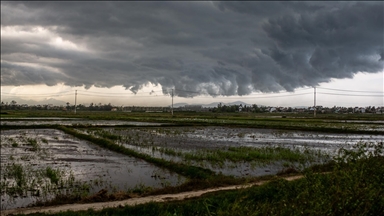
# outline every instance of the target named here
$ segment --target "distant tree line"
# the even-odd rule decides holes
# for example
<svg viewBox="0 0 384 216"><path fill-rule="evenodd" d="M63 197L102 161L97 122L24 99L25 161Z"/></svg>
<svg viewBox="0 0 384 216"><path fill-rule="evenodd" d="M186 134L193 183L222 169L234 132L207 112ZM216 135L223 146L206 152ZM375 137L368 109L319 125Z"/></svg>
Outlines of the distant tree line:
<svg viewBox="0 0 384 216"><path fill-rule="evenodd" d="M314 113L314 107L280 107L252 105L224 105L220 103L217 107L209 108L203 108L201 105L198 110L195 106L194 111L197 112L230 113L240 112L263 113L267 112L290 113ZM115 106L110 103L108 104L96 103L92 103L88 106L81 104L76 105L76 110L81 111L116 111L139 112L170 112L171 108L169 107L155 107L133 106ZM18 104L14 99L9 103L1 102L1 110L50 110L73 111L75 110L75 105L67 102L66 105L56 106L51 104L39 105ZM384 107L366 106L368 107L330 107L316 106L316 111L318 114L325 113L371 113L382 114L384 111ZM179 112L188 111L187 106L185 107L174 108L174 111Z"/></svg>
<svg viewBox="0 0 384 216"><path fill-rule="evenodd" d="M217 105L219 106L210 109L211 112L248 112L259 113L268 112L269 110L270 109L266 106L259 106L255 104L254 104L250 106L239 104L241 105L222 105L221 103Z"/></svg>

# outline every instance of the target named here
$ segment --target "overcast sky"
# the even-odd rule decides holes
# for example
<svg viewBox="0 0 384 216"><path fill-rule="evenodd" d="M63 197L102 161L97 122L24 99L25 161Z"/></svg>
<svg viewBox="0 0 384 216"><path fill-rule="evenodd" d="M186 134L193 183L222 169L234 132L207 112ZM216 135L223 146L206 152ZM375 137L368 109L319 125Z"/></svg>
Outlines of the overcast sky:
<svg viewBox="0 0 384 216"><path fill-rule="evenodd" d="M74 89L78 90L84 104L92 102L139 105L169 105L169 94L173 88L178 102L197 103L240 101L271 105L313 105L313 87L317 86L324 105L350 106L354 104L383 106L384 28L384 2L231 2L174 2L7 2L1 1L1 77L2 99L37 99L41 97L73 102Z"/></svg>

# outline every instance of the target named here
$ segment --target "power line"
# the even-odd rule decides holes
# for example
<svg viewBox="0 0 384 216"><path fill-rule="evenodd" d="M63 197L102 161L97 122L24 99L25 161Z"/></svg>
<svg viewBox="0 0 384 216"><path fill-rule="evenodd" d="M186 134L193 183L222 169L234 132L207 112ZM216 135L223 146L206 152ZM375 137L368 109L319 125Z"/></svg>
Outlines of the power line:
<svg viewBox="0 0 384 216"><path fill-rule="evenodd" d="M46 94L26 94L20 93L22 94L16 93L10 93L4 92L0 93L3 94L15 96L59 96L57 95L61 96L72 95L72 93L64 94L60 94L62 93L73 92L71 91L67 91L63 92L52 93Z"/></svg>
<svg viewBox="0 0 384 216"><path fill-rule="evenodd" d="M184 90L179 89L175 89L175 90L183 92L199 94L203 94L207 95L208 94L212 96L225 96L227 95L220 94L200 92ZM287 93L290 95L295 94L295 92L291 93L292 92L285 92L281 93L280 92L276 93L263 93L263 95L271 94L270 95L280 94L279 95ZM310 89L312 88L309 88L305 89L298 90L296 91L301 91ZM310 93L299 93L301 94L297 94L297 95L308 94ZM272 97L274 96L270 96Z"/></svg>
<svg viewBox="0 0 384 216"><path fill-rule="evenodd" d="M357 102L347 102L343 101L341 102L340 100L336 101L330 100L317 100L318 102L323 103L332 103L336 104L342 102L340 103L347 104L351 104L355 105L359 103ZM383 106L383 104L372 104L370 105L377 106Z"/></svg>
<svg viewBox="0 0 384 216"><path fill-rule="evenodd" d="M76 111L77 99L77 90L75 90L75 103L74 112L76 115Z"/></svg>
<svg viewBox="0 0 384 216"><path fill-rule="evenodd" d="M112 93L105 92L101 92L89 91L79 90L77 91L88 93L104 94L117 95L127 95L127 93L122 93L110 92ZM163 92L161 91L153 91L149 92L140 92L134 93L130 92L130 94L134 95L139 94L150 93Z"/></svg>
<svg viewBox="0 0 384 216"><path fill-rule="evenodd" d="M73 95L73 93L63 94L56 93L48 94L23 94L13 93L9 93L3 92L5 93L0 93L3 94L13 96L29 96L44 97L48 97L52 96L50 97L57 96L55 97L62 96Z"/></svg>
<svg viewBox="0 0 384 216"><path fill-rule="evenodd" d="M172 96L171 94L172 98L172 106L171 111L173 117L173 101L174 93L174 89L172 89Z"/></svg>
<svg viewBox="0 0 384 216"><path fill-rule="evenodd" d="M348 94L344 94L330 93L320 92L316 92L319 94L332 95L347 96L356 96L371 97L384 97L384 95L362 95Z"/></svg>
<svg viewBox="0 0 384 216"><path fill-rule="evenodd" d="M316 117L316 87L314 87L314 117Z"/></svg>
<svg viewBox="0 0 384 216"><path fill-rule="evenodd" d="M237 97L223 98L219 98L222 99L246 99L263 98L273 98L286 97L299 96L312 94L314 93L302 93L298 94L284 95L268 96L255 96L241 97ZM201 96L198 98L213 98L211 97L201 97Z"/></svg>
<svg viewBox="0 0 384 216"><path fill-rule="evenodd" d="M320 87L318 87L316 88L328 90L338 91L353 92L368 93L378 93L383 94L384 92L374 91L360 91L352 90L340 89L326 88Z"/></svg>
<svg viewBox="0 0 384 216"><path fill-rule="evenodd" d="M106 97L121 97L125 95L121 95L106 94L101 94L103 93L97 94L91 94L83 93L79 93L79 95L91 96ZM126 97L127 95L125 93Z"/></svg>
<svg viewBox="0 0 384 216"><path fill-rule="evenodd" d="M286 97L298 96L305 95L309 95L313 93L299 93L301 94L288 95L272 96L255 96L251 98L271 98Z"/></svg>
<svg viewBox="0 0 384 216"><path fill-rule="evenodd" d="M120 95L100 95L90 94L78 93L78 95L87 96L102 97L121 97L119 98L123 97ZM148 96L142 95L128 95L126 96L142 97L153 97L151 98L156 97L163 97L167 95L146 95Z"/></svg>

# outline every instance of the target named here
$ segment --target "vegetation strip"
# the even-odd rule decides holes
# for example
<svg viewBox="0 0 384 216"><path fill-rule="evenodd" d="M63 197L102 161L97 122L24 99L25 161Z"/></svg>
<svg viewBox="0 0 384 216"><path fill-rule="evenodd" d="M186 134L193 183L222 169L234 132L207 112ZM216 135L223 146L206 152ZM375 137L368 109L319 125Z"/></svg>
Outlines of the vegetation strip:
<svg viewBox="0 0 384 216"><path fill-rule="evenodd" d="M125 200L120 201L104 202L97 203L77 204L47 207L40 207L26 208L7 210L2 211L1 215L27 214L36 213L57 213L63 211L80 211L90 209L96 210L100 210L106 208L113 208L126 205L131 206L143 204L153 202L162 202L178 200L182 200L190 198L198 197L204 194L210 193L218 191L231 190L235 190L242 189L254 186L259 186L267 183L271 181L262 181L253 183L241 185L237 185L222 187L200 190L196 191L184 192L176 194L167 194L151 196L136 198L132 198ZM296 180L303 177L301 174L296 176L285 177L281 178L290 181Z"/></svg>
<svg viewBox="0 0 384 216"><path fill-rule="evenodd" d="M200 121L188 122L188 120L181 122L159 120L155 121L153 120L147 121L150 122L167 123L166 127L175 127L208 126L218 126L240 128L251 128L270 129L274 129L294 131L308 131L328 133L338 133L359 134L382 135L384 131L368 130L359 130L346 127L345 128L341 122L339 127L335 127L304 125L298 125L288 124L286 125L278 123L279 124L268 124L257 122L251 122L247 123L224 121L226 122L210 122ZM4 124L0 126L0 130L25 129L30 129L57 128L61 125L54 124L32 125L8 125ZM141 126L137 125L96 125L78 124L74 124L76 125L66 127L86 128L93 127L103 127L126 128L131 128L140 127L151 128L159 127L159 125L145 125ZM135 119L131 121L137 121L141 122L146 121L141 119ZM312 125L316 122L311 122ZM377 124L378 126L383 125L381 124ZM333 125L336 123L332 123Z"/></svg>
<svg viewBox="0 0 384 216"><path fill-rule="evenodd" d="M152 155L155 152L161 153L162 156L165 155L173 157L177 157L183 161L183 163L191 164L192 161L197 162L198 161L211 164L212 166L223 167L225 163L229 162L234 163L242 163L246 162L251 163L252 166L259 165L266 165L266 164L278 161L284 161L286 166L290 166L288 163L300 162L300 163L320 161L329 161L329 155L318 150L314 150L309 148L299 149L301 148L290 148L279 146L249 147L244 146L228 147L222 147L218 149L195 149L184 151L174 147L169 147L161 141L157 142L155 140L161 137L170 137L173 141L178 140L180 146L185 144L180 139L186 139L183 135L184 133L188 133L187 130L180 129L182 130L158 127L150 131L146 128L144 129L128 130L130 131L121 129L115 130L107 130L96 128L90 128L84 131L90 135L115 141L120 145L129 144L144 149L152 151ZM237 137L244 137L244 133L238 133ZM134 150L146 152L141 150Z"/></svg>
<svg viewBox="0 0 384 216"><path fill-rule="evenodd" d="M215 175L215 173L208 169L204 169L199 167L194 166L184 165L180 163L171 162L164 160L156 158L151 157L145 154L139 153L133 150L125 148L125 147L117 145L115 143L105 139L93 137L94 136L83 134L84 133L79 133L73 129L64 126L60 126L57 128L66 133L74 136L81 139L87 140L91 142L107 149L134 157L142 159L148 162L158 166L163 167L192 179L207 179Z"/></svg>
<svg viewBox="0 0 384 216"><path fill-rule="evenodd" d="M351 114L347 115L321 115L317 118L314 118L309 115L284 114L285 118L267 113L262 114L242 113L233 114L221 113L175 113L174 117L167 113L150 113L98 112L90 112L84 111L77 114L63 112L47 111L42 112L26 111L16 111L13 113L17 117L53 117L76 118L91 120L109 120L165 123L174 124L180 126L226 126L237 127L260 128L280 129L289 130L298 130L324 132L341 133L366 134L382 134L383 132L380 121L384 121L384 115L355 115ZM362 123L358 122L345 122L351 120L360 120L371 121ZM75 127L81 127L86 126L80 124Z"/></svg>

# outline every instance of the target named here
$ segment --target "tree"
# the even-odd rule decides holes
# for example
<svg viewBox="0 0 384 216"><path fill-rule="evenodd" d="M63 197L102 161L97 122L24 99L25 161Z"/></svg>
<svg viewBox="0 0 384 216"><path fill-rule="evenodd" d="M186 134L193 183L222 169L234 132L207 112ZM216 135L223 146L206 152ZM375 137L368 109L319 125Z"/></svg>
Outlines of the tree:
<svg viewBox="0 0 384 216"><path fill-rule="evenodd" d="M255 104L252 105L253 109L253 112L258 113L262 112L260 108Z"/></svg>
<svg viewBox="0 0 384 216"><path fill-rule="evenodd" d="M14 99L13 101L12 99L11 104L12 109L15 109L16 107L17 103Z"/></svg>

